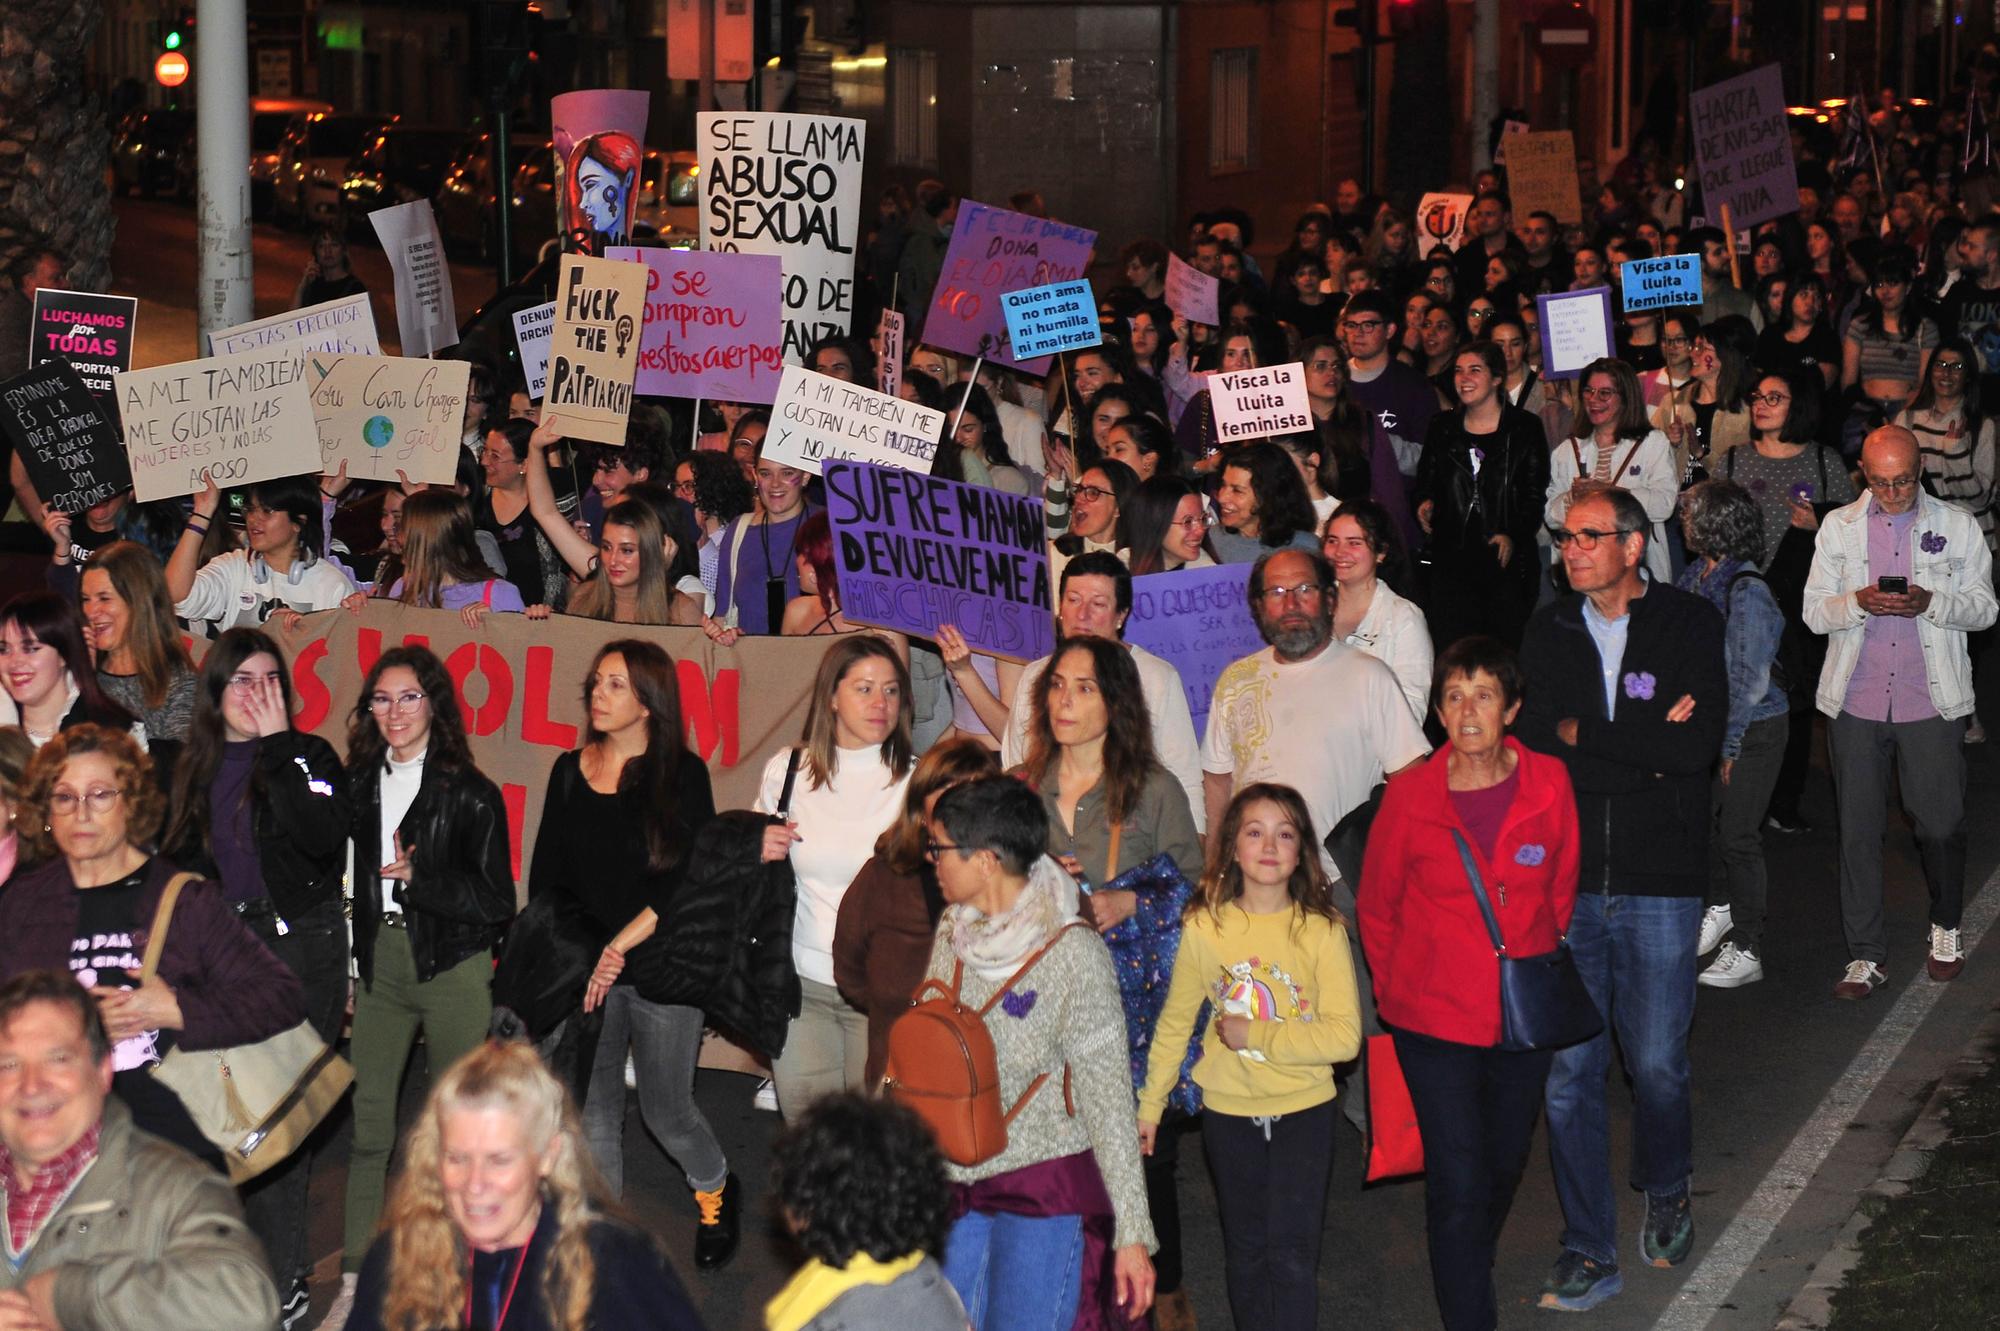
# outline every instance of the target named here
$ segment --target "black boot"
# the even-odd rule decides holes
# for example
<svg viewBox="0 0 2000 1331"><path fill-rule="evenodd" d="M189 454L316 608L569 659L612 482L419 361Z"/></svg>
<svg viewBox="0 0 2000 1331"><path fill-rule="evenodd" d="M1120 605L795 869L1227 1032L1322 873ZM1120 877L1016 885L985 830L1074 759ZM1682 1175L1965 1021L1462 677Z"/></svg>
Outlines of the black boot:
<svg viewBox="0 0 2000 1331"><path fill-rule="evenodd" d="M733 1174L727 1175L723 1188L716 1192L696 1192L695 1197L701 1212L695 1243L695 1263L698 1269L714 1269L726 1264L738 1246L741 1223L741 1186Z"/></svg>

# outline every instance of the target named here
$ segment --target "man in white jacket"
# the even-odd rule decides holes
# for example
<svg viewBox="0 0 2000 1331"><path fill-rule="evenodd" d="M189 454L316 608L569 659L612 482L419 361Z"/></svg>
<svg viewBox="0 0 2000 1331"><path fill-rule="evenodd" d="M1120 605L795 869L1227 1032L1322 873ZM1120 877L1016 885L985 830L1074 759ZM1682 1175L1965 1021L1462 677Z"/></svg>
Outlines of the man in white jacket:
<svg viewBox="0 0 2000 1331"><path fill-rule="evenodd" d="M1975 706L1967 635L1993 625L1997 614L1990 553L1974 516L1920 491L1919 442L1902 426L1884 426L1867 435L1861 456L1867 494L1822 519L1802 612L1807 627L1829 636L1829 650L1817 691L1818 707L1830 718L1829 739L1841 831L1840 890L1843 926L1852 959L1833 993L1843 999L1866 999L1884 980L1882 850L1891 758L1899 769L1903 805L1911 813L1930 897L1928 974L1935 982L1954 979L1963 968L1959 929L1966 863L1964 728Z"/></svg>

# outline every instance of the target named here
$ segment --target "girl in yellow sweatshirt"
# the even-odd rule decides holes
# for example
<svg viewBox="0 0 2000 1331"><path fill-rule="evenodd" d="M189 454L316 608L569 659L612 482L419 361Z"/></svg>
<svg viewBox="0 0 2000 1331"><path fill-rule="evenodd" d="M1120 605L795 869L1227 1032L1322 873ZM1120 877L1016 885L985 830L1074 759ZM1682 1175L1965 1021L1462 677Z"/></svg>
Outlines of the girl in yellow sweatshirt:
<svg viewBox="0 0 2000 1331"><path fill-rule="evenodd" d="M1258 782L1236 794L1217 829L1199 893L1190 903L1139 1106L1140 1147L1149 1155L1185 1050L1204 1000L1215 1008L1193 1076L1203 1095L1202 1132L1216 1187L1225 1240L1226 1279L1234 1324L1269 1331L1310 1331L1317 1321L1316 1272L1335 1126L1333 1065L1356 1057L1360 1040L1359 1004L1344 923L1332 906L1309 811L1299 793L1287 786Z"/></svg>

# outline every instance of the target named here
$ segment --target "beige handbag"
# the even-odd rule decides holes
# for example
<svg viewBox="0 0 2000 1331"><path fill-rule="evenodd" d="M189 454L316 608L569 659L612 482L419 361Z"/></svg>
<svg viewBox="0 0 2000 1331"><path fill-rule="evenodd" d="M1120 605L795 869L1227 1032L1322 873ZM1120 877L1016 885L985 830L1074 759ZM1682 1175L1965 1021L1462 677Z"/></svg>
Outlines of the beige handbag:
<svg viewBox="0 0 2000 1331"><path fill-rule="evenodd" d="M243 1184L290 1157L352 1086L353 1067L320 1037L308 1020L257 1043L203 1051L172 1049L152 1074L176 1094L199 1130L224 1156L232 1184ZM170 880L158 904L142 961L141 984L156 973L174 906L183 886L199 876L185 872Z"/></svg>

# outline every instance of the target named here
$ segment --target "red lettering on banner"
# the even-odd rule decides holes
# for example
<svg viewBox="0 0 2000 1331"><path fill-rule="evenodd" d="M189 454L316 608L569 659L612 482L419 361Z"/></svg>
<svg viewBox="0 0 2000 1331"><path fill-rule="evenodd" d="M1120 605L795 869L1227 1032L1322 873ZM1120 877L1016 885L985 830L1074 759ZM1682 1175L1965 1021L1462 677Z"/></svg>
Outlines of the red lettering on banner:
<svg viewBox="0 0 2000 1331"><path fill-rule="evenodd" d="M576 746L579 738L577 726L551 721L548 714L554 659L554 650L547 646L533 646L527 650L521 734L524 741L569 750Z"/></svg>
<svg viewBox="0 0 2000 1331"><path fill-rule="evenodd" d="M499 732L510 710L514 683L512 667L498 650L483 642L467 642L452 652L444 664L454 681L461 706L466 715L469 735L482 737ZM487 687L484 698L475 708L471 703L465 686L475 667L484 676Z"/></svg>
<svg viewBox="0 0 2000 1331"><path fill-rule="evenodd" d="M720 742L723 767L733 767L737 764L740 735L740 672L735 669L719 670L711 684L696 662L683 658L676 663L684 721L691 733L691 748L704 761L710 760Z"/></svg>
<svg viewBox="0 0 2000 1331"><path fill-rule="evenodd" d="M516 783L504 783L501 788L508 826L508 836L512 876L518 884L522 879L522 850L527 792L524 785Z"/></svg>
<svg viewBox="0 0 2000 1331"><path fill-rule="evenodd" d="M319 677L318 666L328 655L327 639L319 638L306 645L297 655L293 664L293 688L298 707L293 720L296 728L303 731L315 731L330 717L333 701L329 686Z"/></svg>
<svg viewBox="0 0 2000 1331"><path fill-rule="evenodd" d="M358 667L364 677L373 669L382 652L382 635L379 629L364 627L357 630L356 641L356 655ZM428 635L407 634L403 640L403 646L429 647Z"/></svg>

